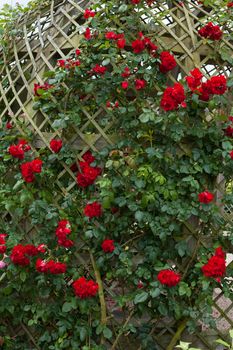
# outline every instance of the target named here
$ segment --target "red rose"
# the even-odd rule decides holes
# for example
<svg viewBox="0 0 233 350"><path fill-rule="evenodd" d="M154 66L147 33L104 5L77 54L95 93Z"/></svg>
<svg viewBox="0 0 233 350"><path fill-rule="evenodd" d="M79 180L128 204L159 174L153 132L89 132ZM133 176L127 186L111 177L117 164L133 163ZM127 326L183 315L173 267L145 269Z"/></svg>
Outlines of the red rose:
<svg viewBox="0 0 233 350"><path fill-rule="evenodd" d="M10 257L11 260L15 265L26 266L30 264L30 262L29 258L25 256L25 247L23 245L19 244L14 247L13 248Z"/></svg>
<svg viewBox="0 0 233 350"><path fill-rule="evenodd" d="M41 244L37 246L37 251L41 253L45 253L46 251L47 246L45 244Z"/></svg>
<svg viewBox="0 0 233 350"><path fill-rule="evenodd" d="M142 52L145 48L145 44L143 40L139 39L136 39L136 40L132 42L132 46L133 52L138 54L138 53Z"/></svg>
<svg viewBox="0 0 233 350"><path fill-rule="evenodd" d="M98 290L98 284L91 280L87 281L85 277L80 277L80 278L73 282L73 287L75 295L82 299L93 297L97 294Z"/></svg>
<svg viewBox="0 0 233 350"><path fill-rule="evenodd" d="M144 286L143 282L140 280L137 285L138 290L139 289L142 289Z"/></svg>
<svg viewBox="0 0 233 350"><path fill-rule="evenodd" d="M0 234L0 245L7 243L6 242L5 240L8 235L6 234Z"/></svg>
<svg viewBox="0 0 233 350"><path fill-rule="evenodd" d="M127 89L129 85L128 81L124 81L121 83L121 87L124 89Z"/></svg>
<svg viewBox="0 0 233 350"><path fill-rule="evenodd" d="M117 45L119 49L123 49L125 47L126 43L126 42L125 38L121 38L117 40Z"/></svg>
<svg viewBox="0 0 233 350"><path fill-rule="evenodd" d="M123 73L121 73L121 76L125 78L129 77L131 74L130 69L127 67L125 67Z"/></svg>
<svg viewBox="0 0 233 350"><path fill-rule="evenodd" d="M198 31L199 35L205 38L207 38L213 40L220 40L223 34L223 33L218 25L214 25L212 24L214 23L210 22L207 24Z"/></svg>
<svg viewBox="0 0 233 350"><path fill-rule="evenodd" d="M229 2L227 5L228 8L232 8L233 6L233 2Z"/></svg>
<svg viewBox="0 0 233 350"><path fill-rule="evenodd" d="M161 63L159 67L159 68L162 73L165 73L175 68L176 66L176 62L173 55L172 55L167 51L165 51L160 54L160 57Z"/></svg>
<svg viewBox="0 0 233 350"><path fill-rule="evenodd" d="M85 206L84 211L85 216L89 217L90 219L94 217L100 217L102 214L102 208L101 204L97 202L92 202L94 203L90 203Z"/></svg>
<svg viewBox="0 0 233 350"><path fill-rule="evenodd" d="M90 164L95 161L95 158L89 150L85 152L82 157L84 161L88 163L89 164Z"/></svg>
<svg viewBox="0 0 233 350"><path fill-rule="evenodd" d="M190 89L190 90L194 91L195 89L201 85L201 80L203 76L203 75L199 69L197 68L195 68L191 71L190 72L191 76L188 76L185 78Z"/></svg>
<svg viewBox="0 0 233 350"><path fill-rule="evenodd" d="M84 34L84 36L86 40L90 40L92 36L91 33L90 28L86 28L86 30Z"/></svg>
<svg viewBox="0 0 233 350"><path fill-rule="evenodd" d="M141 0L131 0L131 3L134 4L139 4Z"/></svg>
<svg viewBox="0 0 233 350"><path fill-rule="evenodd" d="M65 263L57 262L56 262L52 260L51 260L47 262L49 271L52 274L62 274L66 272L66 268L67 268Z"/></svg>
<svg viewBox="0 0 233 350"><path fill-rule="evenodd" d="M158 46L157 46L153 43L152 43L150 39L146 37L144 37L144 42L146 47L150 53L154 53L158 48Z"/></svg>
<svg viewBox="0 0 233 350"><path fill-rule="evenodd" d="M229 154L231 158L232 160L233 158L233 150L232 151L231 150ZM233 128L231 128L232 130L232 135L233 133Z"/></svg>
<svg viewBox="0 0 233 350"><path fill-rule="evenodd" d="M79 56L81 53L80 49L76 49L75 52L76 56Z"/></svg>
<svg viewBox="0 0 233 350"><path fill-rule="evenodd" d="M66 248L69 248L73 246L74 245L74 241L70 240L71 239L67 239L61 240L59 238L58 243L58 245L62 246Z"/></svg>
<svg viewBox="0 0 233 350"><path fill-rule="evenodd" d="M115 250L114 241L114 240L105 239L102 243L101 248L102 246L102 250L106 253L111 253Z"/></svg>
<svg viewBox="0 0 233 350"><path fill-rule="evenodd" d="M226 77L223 75L219 75L221 76L214 76L210 78L207 82L209 90L212 94L220 95L224 94L227 89L226 83L227 83Z"/></svg>
<svg viewBox="0 0 233 350"><path fill-rule="evenodd" d="M98 75L104 75L107 69L106 67L102 66L101 66L98 64L97 64L92 68L92 72L93 72Z"/></svg>
<svg viewBox="0 0 233 350"><path fill-rule="evenodd" d="M214 197L214 195L206 190L206 191L203 192L199 194L198 195L199 202L202 203L207 204L213 201Z"/></svg>
<svg viewBox="0 0 233 350"><path fill-rule="evenodd" d="M38 255L38 251L37 247L36 247L33 245L27 244L29 245L25 245L24 248L24 253L29 256L34 256Z"/></svg>
<svg viewBox="0 0 233 350"><path fill-rule="evenodd" d="M63 143L61 139L52 139L50 142L50 146L51 150L55 153L57 153L61 150Z"/></svg>
<svg viewBox="0 0 233 350"><path fill-rule="evenodd" d="M34 92L35 96L41 96L41 92L37 91L39 90L43 90L45 91L51 88L52 86L46 82L46 83L42 85L35 83L34 84Z"/></svg>
<svg viewBox="0 0 233 350"><path fill-rule="evenodd" d="M31 161L32 171L36 173L41 173L42 169L42 165L43 163L41 159L35 159Z"/></svg>
<svg viewBox="0 0 233 350"><path fill-rule="evenodd" d="M12 129L13 127L12 123L9 121L6 123L6 128L8 129Z"/></svg>
<svg viewBox="0 0 233 350"><path fill-rule="evenodd" d="M164 269L159 272L157 277L160 283L167 286L168 287L172 287L177 285L180 281L180 276L179 274L174 272L174 271L168 269Z"/></svg>
<svg viewBox="0 0 233 350"><path fill-rule="evenodd" d="M219 248L218 246L215 250L215 256L217 256L225 259L226 255L227 254L223 251L221 245Z"/></svg>
<svg viewBox="0 0 233 350"><path fill-rule="evenodd" d="M93 17L91 18L95 17L96 13L93 11L89 9L86 9L84 13L84 18L87 19L91 17Z"/></svg>
<svg viewBox="0 0 233 350"><path fill-rule="evenodd" d="M117 36L117 34L111 31L109 33L108 31L105 35L105 38L108 40L116 40Z"/></svg>
<svg viewBox="0 0 233 350"><path fill-rule="evenodd" d="M135 81L135 88L136 90L140 90L144 88L145 88L146 84L146 81L145 80L137 79Z"/></svg>
<svg viewBox="0 0 233 350"><path fill-rule="evenodd" d="M24 152L21 146L20 148L18 145L11 145L8 150L11 155L15 158L22 159L20 160L24 159Z"/></svg>
<svg viewBox="0 0 233 350"><path fill-rule="evenodd" d="M6 246L4 245L0 245L0 254L4 254L6 251Z"/></svg>
<svg viewBox="0 0 233 350"><path fill-rule="evenodd" d="M47 273L49 270L49 269L48 265L46 261L39 258L36 261L36 270L39 272L43 273Z"/></svg>
<svg viewBox="0 0 233 350"><path fill-rule="evenodd" d="M183 103L185 99L184 89L181 83L175 83L173 87L167 87L164 92L162 97L160 105L163 110L168 111L176 109L180 106L179 105Z"/></svg>
<svg viewBox="0 0 233 350"><path fill-rule="evenodd" d="M226 272L226 266L225 257L221 255L213 255L208 261L201 269L205 277L212 277L216 279L217 279L218 282L220 280L218 279L224 276Z"/></svg>

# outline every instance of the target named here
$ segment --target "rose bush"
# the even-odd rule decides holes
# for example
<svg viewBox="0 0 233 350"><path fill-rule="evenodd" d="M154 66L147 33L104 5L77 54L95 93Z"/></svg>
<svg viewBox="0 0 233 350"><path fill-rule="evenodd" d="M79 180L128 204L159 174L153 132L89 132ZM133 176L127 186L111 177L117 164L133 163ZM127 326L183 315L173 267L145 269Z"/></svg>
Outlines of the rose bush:
<svg viewBox="0 0 233 350"><path fill-rule="evenodd" d="M85 10L83 17L85 29L79 48L66 59L59 59L54 71L46 72L44 85L34 83L35 108L47 113L50 119L45 131L52 134L55 130L60 137L48 139L49 147L36 147L32 131L21 121L13 122L6 119L1 131L0 149L2 158L0 188L0 205L2 212L9 213L2 220L2 232L0 236L1 300L0 309L7 321L0 326L6 349L71 349L94 350L117 348L122 334L127 334L141 343L142 349L149 349L152 324L143 330L143 322L148 325L148 320L161 319L167 316L179 322L183 320L192 331L200 320L212 325L211 311L213 289L219 287L228 295L231 286L225 277L232 276L232 270L226 269L225 252L232 251L232 235L223 235L225 224L221 211L225 204L233 204L233 194L227 193L220 198L217 194L217 176L222 173L227 183L231 180L233 165L232 119L227 112L228 106L227 94L231 94L232 78L220 74L204 80L202 71L196 68L172 84L168 75L176 66L176 60L172 53L160 49L148 27L144 27L141 17L153 5L153 1L116 1L112 0ZM71 145L77 129L87 121L84 109L93 115L101 108L103 112L97 120L101 129L111 124L111 134L116 141L96 152L84 150L81 154ZM30 334L28 342L21 333L10 337L7 319L11 320L12 327L22 326ZM87 133L94 133L96 125L89 122ZM131 320L141 319L141 326ZM123 33L122 24L127 24Z"/></svg>

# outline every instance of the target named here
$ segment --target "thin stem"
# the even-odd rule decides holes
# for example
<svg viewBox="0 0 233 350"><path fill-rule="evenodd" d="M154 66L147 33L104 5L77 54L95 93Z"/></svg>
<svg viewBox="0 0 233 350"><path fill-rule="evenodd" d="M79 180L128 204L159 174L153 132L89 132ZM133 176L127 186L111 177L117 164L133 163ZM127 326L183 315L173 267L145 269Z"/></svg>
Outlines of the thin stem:
<svg viewBox="0 0 233 350"><path fill-rule="evenodd" d="M90 256L96 279L97 282L99 287L98 289L98 293L100 302L101 312L101 324L102 326L106 326L107 322L107 312L105 300L104 295L103 285L101 277L100 272L97 266L93 255L91 251L90 253ZM104 339L102 337L101 342L102 344L104 340Z"/></svg>
<svg viewBox="0 0 233 350"><path fill-rule="evenodd" d="M176 332L172 338L169 344L166 349L167 350L174 350L175 346L180 338L182 334L186 327L188 321L189 320L186 319L182 320Z"/></svg>
<svg viewBox="0 0 233 350"><path fill-rule="evenodd" d="M122 332L119 332L110 350L114 350L116 347L118 343L121 336L122 336ZM134 312L134 310L131 310L131 311L122 328L124 329L124 328L128 323L132 317Z"/></svg>

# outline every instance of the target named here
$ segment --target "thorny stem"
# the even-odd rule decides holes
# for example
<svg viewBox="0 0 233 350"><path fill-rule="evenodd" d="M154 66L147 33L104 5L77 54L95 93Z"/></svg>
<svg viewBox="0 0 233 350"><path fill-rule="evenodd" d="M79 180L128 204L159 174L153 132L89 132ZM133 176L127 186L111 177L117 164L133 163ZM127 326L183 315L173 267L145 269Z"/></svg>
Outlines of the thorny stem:
<svg viewBox="0 0 233 350"><path fill-rule="evenodd" d="M179 326L176 332L172 338L169 344L166 349L167 350L174 350L175 346L177 343L186 327L188 320L189 319L183 319L179 325Z"/></svg>

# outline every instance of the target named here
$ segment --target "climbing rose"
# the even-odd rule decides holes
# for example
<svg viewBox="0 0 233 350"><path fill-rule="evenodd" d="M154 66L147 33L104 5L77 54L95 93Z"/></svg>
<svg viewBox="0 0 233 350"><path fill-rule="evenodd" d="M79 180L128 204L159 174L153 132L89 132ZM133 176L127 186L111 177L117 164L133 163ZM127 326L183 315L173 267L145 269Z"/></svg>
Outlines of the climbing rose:
<svg viewBox="0 0 233 350"><path fill-rule="evenodd" d="M127 67L125 67L123 73L121 73L121 76L125 78L129 77L131 74L130 69Z"/></svg>
<svg viewBox="0 0 233 350"><path fill-rule="evenodd" d="M75 295L82 299L93 297L97 294L98 290L98 284L92 280L87 281L85 277L80 277L80 278L73 282L73 286Z"/></svg>
<svg viewBox="0 0 233 350"><path fill-rule="evenodd" d="M215 253L201 269L205 277L212 277L216 279L219 283L220 282L220 278L224 276L226 272L226 268L225 253L221 247L216 248Z"/></svg>
<svg viewBox="0 0 233 350"><path fill-rule="evenodd" d="M233 8L233 2L229 2L227 5L228 8Z"/></svg>
<svg viewBox="0 0 233 350"><path fill-rule="evenodd" d="M93 184L98 176L99 176L101 172L101 168L97 167L93 167L88 164L89 163L82 162L82 173L78 173L77 176L77 181L78 185L82 187L86 187Z"/></svg>
<svg viewBox="0 0 233 350"><path fill-rule="evenodd" d="M93 72L98 75L104 75L107 69L106 67L102 66L101 66L98 64L97 64L92 68L92 72Z"/></svg>
<svg viewBox="0 0 233 350"><path fill-rule="evenodd" d="M160 57L161 63L159 67L159 68L162 73L165 73L175 68L176 66L176 62L174 56L169 53L168 51L165 51L160 54Z"/></svg>
<svg viewBox="0 0 233 350"><path fill-rule="evenodd" d="M131 3L134 4L139 4L141 0L131 0Z"/></svg>
<svg viewBox="0 0 233 350"><path fill-rule="evenodd" d="M117 34L111 31L110 32L106 32L105 37L107 40L116 40L117 36Z"/></svg>
<svg viewBox="0 0 233 350"><path fill-rule="evenodd" d="M117 40L117 46L119 49L123 49L125 47L126 43L126 42L125 38L121 38Z"/></svg>
<svg viewBox="0 0 233 350"><path fill-rule="evenodd" d="M46 261L41 259L37 259L36 264L36 269L38 272L56 274L62 274L66 272L66 268L67 268L65 263L57 262L56 262L53 260Z"/></svg>
<svg viewBox="0 0 233 350"><path fill-rule="evenodd" d="M15 265L26 266L30 264L30 262L29 258L24 255L26 254L25 247L23 245L19 244L15 246L14 246L11 253L10 258L11 260Z"/></svg>
<svg viewBox="0 0 233 350"><path fill-rule="evenodd" d="M0 245L0 254L4 254L6 251L6 246L4 245Z"/></svg>
<svg viewBox="0 0 233 350"><path fill-rule="evenodd" d="M208 23L198 31L199 35L205 38L207 38L213 40L220 40L223 34L223 33L218 25L214 25L212 24L214 23L210 22Z"/></svg>
<svg viewBox="0 0 233 350"><path fill-rule="evenodd" d="M68 220L62 220L58 222L58 225L56 229L56 235L58 239L58 245L68 248L72 247L74 244L73 240L67 239L67 234L68 236L71 232L71 226Z"/></svg>
<svg viewBox="0 0 233 350"><path fill-rule="evenodd" d="M52 139L50 142L50 148L54 153L58 153L61 150L63 143L61 139Z"/></svg>
<svg viewBox="0 0 233 350"><path fill-rule="evenodd" d="M86 9L84 13L84 18L87 19L91 17L93 17L91 18L95 17L96 13L93 11L89 9Z"/></svg>
<svg viewBox="0 0 233 350"><path fill-rule="evenodd" d="M128 81L123 81L121 84L121 85L123 89L127 89L129 85Z"/></svg>
<svg viewBox="0 0 233 350"><path fill-rule="evenodd" d="M90 40L92 36L91 33L90 28L86 28L86 30L84 34L84 36L86 40Z"/></svg>
<svg viewBox="0 0 233 350"><path fill-rule="evenodd" d="M101 248L102 246L102 250L106 253L111 253L115 250L114 241L114 240L105 239L102 243Z"/></svg>
<svg viewBox="0 0 233 350"><path fill-rule="evenodd" d="M146 84L146 81L145 80L137 79L135 81L135 88L136 90L140 90L144 88L145 88Z"/></svg>
<svg viewBox="0 0 233 350"><path fill-rule="evenodd" d="M174 272L174 271L168 269L164 269L159 272L157 277L160 283L169 287L172 287L177 285L180 281L180 276L179 274Z"/></svg>
<svg viewBox="0 0 233 350"><path fill-rule="evenodd" d="M8 129L12 129L13 127L12 123L9 121L6 123L6 128Z"/></svg>
<svg viewBox="0 0 233 350"><path fill-rule="evenodd" d="M160 105L163 110L168 111L176 109L180 106L178 105L182 105L185 99L184 89L181 83L175 83L173 87L167 87L164 92L162 97Z"/></svg>
<svg viewBox="0 0 233 350"><path fill-rule="evenodd" d="M203 192L199 194L198 195L199 202L202 203L207 204L213 201L214 197L214 195L206 190L206 191Z"/></svg>
<svg viewBox="0 0 233 350"><path fill-rule="evenodd" d="M213 94L220 95L224 94L227 89L226 83L227 83L226 77L224 75L220 75L218 76L214 76L210 78L207 82L209 91Z"/></svg>
<svg viewBox="0 0 233 350"><path fill-rule="evenodd" d="M144 41L140 39L136 39L136 40L132 42L132 46L133 52L138 54L138 53L142 52L145 48L145 43Z"/></svg>
<svg viewBox="0 0 233 350"><path fill-rule="evenodd" d="M26 140L22 139L20 139L16 145L14 144L10 146L8 150L11 155L15 158L17 158L21 160L24 159L24 153L30 150L31 148L28 144Z"/></svg>
<svg viewBox="0 0 233 350"><path fill-rule="evenodd" d="M194 68L193 70L189 72L192 75L185 77L185 78L190 89L191 90L193 91L201 85L201 80L203 76L203 75L199 69L198 68Z"/></svg>
<svg viewBox="0 0 233 350"><path fill-rule="evenodd" d="M6 243L5 240L7 236L7 234L3 233L4 234L0 234L0 243L1 245Z"/></svg>
<svg viewBox="0 0 233 350"><path fill-rule="evenodd" d="M232 160L233 158L233 150L229 152L229 154Z"/></svg>
<svg viewBox="0 0 233 350"><path fill-rule="evenodd" d="M51 85L46 82L44 82L46 83L42 85L35 83L34 84L34 92L35 96L39 96L37 97L41 96L42 93L37 90L43 90L45 91L51 88Z"/></svg>
<svg viewBox="0 0 233 350"><path fill-rule="evenodd" d="M101 204L97 202L92 202L94 203L90 203L85 206L84 211L85 216L89 217L90 219L94 217L100 217L102 214L102 208Z"/></svg>
<svg viewBox="0 0 233 350"><path fill-rule="evenodd" d="M95 158L89 150L88 151L84 153L82 157L85 162L89 164L90 164L95 161Z"/></svg>
<svg viewBox="0 0 233 350"><path fill-rule="evenodd" d="M225 135L229 137L233 137L233 127L229 125L225 130L224 128L224 131ZM229 116L231 117L228 117L228 119L232 124L233 120L233 117Z"/></svg>
<svg viewBox="0 0 233 350"><path fill-rule="evenodd" d="M42 160L38 159L34 159L33 161L29 162L28 162L21 164L21 171L22 177L23 177L25 181L29 183L34 181L35 177L34 178L34 173L40 173L42 169Z"/></svg>

